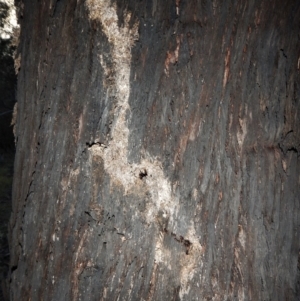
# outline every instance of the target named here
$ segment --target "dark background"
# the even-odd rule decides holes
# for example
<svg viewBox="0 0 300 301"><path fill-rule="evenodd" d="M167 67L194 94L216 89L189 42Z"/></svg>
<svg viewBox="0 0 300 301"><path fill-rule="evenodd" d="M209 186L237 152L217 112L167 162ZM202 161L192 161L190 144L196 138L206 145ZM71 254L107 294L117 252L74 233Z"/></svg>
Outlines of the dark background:
<svg viewBox="0 0 300 301"><path fill-rule="evenodd" d="M5 300L6 294L6 284L5 279L7 274L9 261L9 251L7 237L7 226L11 210L11 191L13 171L13 165L15 149L13 130L13 126L11 125L13 108L16 100L15 98L16 76L15 72L13 54L16 47L12 45L13 36L9 39L2 39L0 36L0 279L1 283L0 290L0 300ZM8 15L9 7L4 3L0 3L0 28L3 28L5 20Z"/></svg>

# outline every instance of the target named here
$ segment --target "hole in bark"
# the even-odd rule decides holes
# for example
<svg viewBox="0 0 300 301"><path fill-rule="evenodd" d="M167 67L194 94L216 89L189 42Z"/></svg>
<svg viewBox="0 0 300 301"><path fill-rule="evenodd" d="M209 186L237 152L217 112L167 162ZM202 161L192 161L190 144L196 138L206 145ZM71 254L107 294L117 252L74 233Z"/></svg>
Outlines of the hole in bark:
<svg viewBox="0 0 300 301"><path fill-rule="evenodd" d="M186 255L190 254L189 253L190 248L191 246L191 242L188 240L184 240L184 245L186 249Z"/></svg>
<svg viewBox="0 0 300 301"><path fill-rule="evenodd" d="M12 274L18 267L19 266L15 265L13 267L12 265L11 272Z"/></svg>
<svg viewBox="0 0 300 301"><path fill-rule="evenodd" d="M291 147L287 149L287 152L293 152L298 153L298 151L296 147Z"/></svg>
<svg viewBox="0 0 300 301"><path fill-rule="evenodd" d="M179 236L179 239L176 234L172 232L171 234L177 242L178 242L184 245L185 249L185 251L186 255L190 255L189 254L192 244L189 240L185 239L184 238L183 236Z"/></svg>
<svg viewBox="0 0 300 301"><path fill-rule="evenodd" d="M142 169L139 173L139 178L141 179L145 178L148 174L147 175L147 170L146 169Z"/></svg>

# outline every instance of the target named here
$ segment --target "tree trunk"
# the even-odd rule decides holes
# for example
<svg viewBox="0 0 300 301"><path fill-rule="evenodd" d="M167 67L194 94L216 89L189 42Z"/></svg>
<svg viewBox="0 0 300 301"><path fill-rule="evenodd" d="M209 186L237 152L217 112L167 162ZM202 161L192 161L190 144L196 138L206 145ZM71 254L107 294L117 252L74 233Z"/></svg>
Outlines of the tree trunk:
<svg viewBox="0 0 300 301"><path fill-rule="evenodd" d="M55 0L49 1L25 0L20 4L21 36L20 46L21 66L18 83L17 152L15 163L13 210L10 223L11 256L10 293L13 300L298 300L300 292L300 188L300 129L299 125L300 103L300 1L246 1L166 0L139 1L133 0Z"/></svg>

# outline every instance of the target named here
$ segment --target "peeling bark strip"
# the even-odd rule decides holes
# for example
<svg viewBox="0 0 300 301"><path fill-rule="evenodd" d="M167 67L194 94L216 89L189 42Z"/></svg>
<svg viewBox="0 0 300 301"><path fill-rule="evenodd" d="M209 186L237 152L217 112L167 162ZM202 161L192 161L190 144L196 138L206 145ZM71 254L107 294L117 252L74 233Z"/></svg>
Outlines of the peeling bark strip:
<svg viewBox="0 0 300 301"><path fill-rule="evenodd" d="M115 78L115 85L118 101L115 115L116 119L113 126L111 136L111 140L107 146L103 147L98 144L94 144L90 149L94 157L98 156L103 160L105 169L114 185L121 185L124 190L125 194L129 193L134 194L137 186L141 184L141 173L145 178L144 196L148 191L151 195L151 201L147 208L146 220L148 224L156 222L157 216L161 211L163 219L168 220L168 230L176 232L177 224L179 200L172 192L171 184L164 174L161 162L156 158L151 157L145 150L143 153L143 158L139 164L130 164L127 159L128 155L128 141L129 137L128 120L126 116L130 111L130 107L128 103L130 92L130 81L131 49L134 43L138 38L138 25L137 21L131 28L129 22L131 18L131 12L124 12L124 27L118 27L118 19L115 5L106 0L90 0L86 2L89 10L90 19L97 20L101 23L104 32L112 46L111 58L113 62ZM189 291L189 286L188 282L193 278L193 269L196 263L199 263L202 248L198 241L193 224L191 223L187 238L192 244L190 255L188 260L183 255L180 263L183 267L180 277L180 296L182 297ZM158 237L156 243L155 261L164 263L169 265L172 260L171 253L165 249L161 240L164 236ZM107 67L101 54L98 55L105 74L110 72ZM176 57L178 61L179 46L177 46L177 52Z"/></svg>
<svg viewBox="0 0 300 301"><path fill-rule="evenodd" d="M143 301L170 300L179 301L298 300L300 292L300 207L299 203L300 187L300 129L299 124L300 108L299 37L300 3L292 0L282 5L282 1L219 1L155 0L151 1L121 0L52 0L23 0L24 10L20 11L22 26L19 50L22 60L18 80L18 111L16 123L16 151L13 197L13 211L10 223L11 259L9 276L11 300L78 301L139 300Z"/></svg>

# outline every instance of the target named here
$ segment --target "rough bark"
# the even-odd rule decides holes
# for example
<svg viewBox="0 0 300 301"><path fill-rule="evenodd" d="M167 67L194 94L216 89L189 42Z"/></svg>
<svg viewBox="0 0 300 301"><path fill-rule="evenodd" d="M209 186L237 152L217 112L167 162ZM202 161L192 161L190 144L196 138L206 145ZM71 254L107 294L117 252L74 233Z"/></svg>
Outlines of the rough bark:
<svg viewBox="0 0 300 301"><path fill-rule="evenodd" d="M24 0L24 11L19 13L21 20L21 67L18 82L17 152L16 156L11 226L11 300L298 300L300 291L299 233L300 141L299 113L300 107L300 5L299 1L206 1L160 0L146 1L70 0L50 1Z"/></svg>

